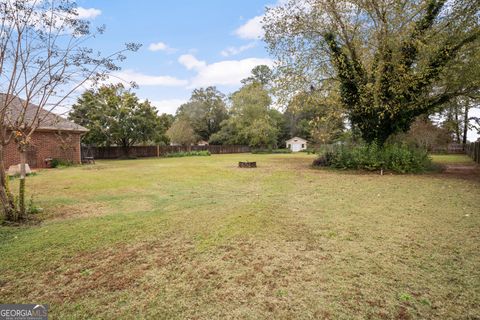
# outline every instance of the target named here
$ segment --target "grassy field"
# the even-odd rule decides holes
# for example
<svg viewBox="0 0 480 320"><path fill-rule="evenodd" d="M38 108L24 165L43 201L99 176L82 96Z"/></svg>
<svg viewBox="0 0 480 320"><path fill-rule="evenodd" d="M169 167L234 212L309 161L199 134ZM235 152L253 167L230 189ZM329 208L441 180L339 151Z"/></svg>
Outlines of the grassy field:
<svg viewBox="0 0 480 320"><path fill-rule="evenodd" d="M309 168L314 156L304 154L266 155L239 154L202 157L113 161L98 161L96 165L41 171L26 182L36 201L44 210L41 224L21 227L0 227L0 303L49 303L52 319L115 319L119 318L196 319L478 319L480 314L480 181L474 177L454 174L386 175L334 171ZM435 159L443 163L473 164L465 156L440 156ZM243 160L258 161L258 169L238 169L236 163Z"/></svg>

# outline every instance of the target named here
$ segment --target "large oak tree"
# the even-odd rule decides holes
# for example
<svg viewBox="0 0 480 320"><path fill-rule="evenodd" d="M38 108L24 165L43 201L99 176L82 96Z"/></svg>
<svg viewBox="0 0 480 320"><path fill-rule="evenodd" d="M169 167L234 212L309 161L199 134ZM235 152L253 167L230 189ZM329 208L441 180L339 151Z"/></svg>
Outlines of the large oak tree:
<svg viewBox="0 0 480 320"><path fill-rule="evenodd" d="M190 122L190 124L197 136L206 141L208 141L211 135L219 131L221 122L228 118L228 114L224 94L217 90L216 87L208 87L193 90L190 100L186 103L181 105L178 109L176 114L177 118L182 118Z"/></svg>
<svg viewBox="0 0 480 320"><path fill-rule="evenodd" d="M470 59L458 59L472 54L479 46L478 0L458 0L454 1L432 0L381 0L377 1L361 0L340 1L328 0L292 0L280 6L268 9L264 20L265 38L271 52L279 62L278 88L291 92L313 88L320 91L324 82L331 79L338 81L342 103L353 126L357 127L366 141L383 144L391 134L407 130L417 116L434 112L440 105L479 87L465 86L450 86L444 76L455 67L458 73L467 68L462 63Z"/></svg>
<svg viewBox="0 0 480 320"><path fill-rule="evenodd" d="M72 107L69 117L74 122L86 127L90 130L84 138L84 143L100 146L117 145L123 147L125 155L128 155L130 146L140 143L157 142L159 136L163 135L168 128L165 127L157 114L157 110L152 106L148 100L144 101L140 101L136 95L129 90L126 90L122 84L113 85L103 86L97 89L90 89L83 93Z"/></svg>

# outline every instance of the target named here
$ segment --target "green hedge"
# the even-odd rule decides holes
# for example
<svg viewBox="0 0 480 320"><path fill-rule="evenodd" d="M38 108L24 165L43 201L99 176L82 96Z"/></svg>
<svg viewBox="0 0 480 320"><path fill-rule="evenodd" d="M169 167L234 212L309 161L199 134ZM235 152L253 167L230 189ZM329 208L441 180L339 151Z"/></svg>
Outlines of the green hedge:
<svg viewBox="0 0 480 320"><path fill-rule="evenodd" d="M254 154L285 154L293 152L289 149L285 149L283 148L281 149L255 149L251 151Z"/></svg>
<svg viewBox="0 0 480 320"><path fill-rule="evenodd" d="M55 158L51 160L50 165L51 168L56 168L72 166L73 164L71 161Z"/></svg>
<svg viewBox="0 0 480 320"><path fill-rule="evenodd" d="M381 147L374 143L369 145L340 146L319 156L314 162L314 166L326 166L334 168L343 169L368 170L373 171L382 169L399 173L414 173L427 171L432 168L432 162L428 155L426 150L410 148L406 145L394 144Z"/></svg>

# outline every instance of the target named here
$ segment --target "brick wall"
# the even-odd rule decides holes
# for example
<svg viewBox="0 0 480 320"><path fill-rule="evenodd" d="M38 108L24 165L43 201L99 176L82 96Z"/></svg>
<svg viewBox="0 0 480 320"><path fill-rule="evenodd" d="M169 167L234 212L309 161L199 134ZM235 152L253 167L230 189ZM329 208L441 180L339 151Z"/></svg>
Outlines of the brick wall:
<svg viewBox="0 0 480 320"><path fill-rule="evenodd" d="M81 154L80 143L81 133L61 133L50 131L37 131L32 134L31 145L27 154L27 162L31 168L40 168L45 167L45 159L50 158L56 158L71 161L74 163L81 163ZM20 164L20 156L15 142L11 141L5 148L5 167L7 170L10 165Z"/></svg>

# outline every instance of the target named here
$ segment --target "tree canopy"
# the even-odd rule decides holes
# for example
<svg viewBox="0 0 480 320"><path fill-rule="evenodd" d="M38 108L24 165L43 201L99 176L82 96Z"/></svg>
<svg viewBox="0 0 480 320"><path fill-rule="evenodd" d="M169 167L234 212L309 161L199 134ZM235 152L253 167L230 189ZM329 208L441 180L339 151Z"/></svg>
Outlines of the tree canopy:
<svg viewBox="0 0 480 320"><path fill-rule="evenodd" d="M392 133L407 131L417 116L434 112L440 106L456 97L479 89L478 84L452 86L443 80L449 71L459 74L468 67L468 57L479 49L478 0L461 0L448 3L442 0L396 1L384 0L376 1L291 0L282 5L268 9L264 22L265 38L271 52L279 62L277 87L280 91L293 92L311 87L320 90L329 78L339 83L341 101L353 126L357 127L367 142L376 141L382 145Z"/></svg>
<svg viewBox="0 0 480 320"><path fill-rule="evenodd" d="M244 84L249 84L255 82L257 82L265 86L269 85L273 79L273 71L266 65L259 65L255 67L254 67L251 72L251 76L248 77L240 81Z"/></svg>
<svg viewBox="0 0 480 320"><path fill-rule="evenodd" d="M277 145L277 140L282 116L278 117L278 111L271 108L271 99L267 91L262 83L254 81L245 85L231 96L232 107L230 111L230 118L222 123L222 127L220 131L212 136L210 140L211 143L234 144L246 144L255 147L271 147Z"/></svg>
<svg viewBox="0 0 480 320"><path fill-rule="evenodd" d="M197 142L198 138L195 133L189 121L182 118L178 118L167 131L166 133L172 143L184 146L189 146Z"/></svg>
<svg viewBox="0 0 480 320"><path fill-rule="evenodd" d="M189 121L196 135L207 142L211 135L219 131L221 122L228 117L228 113L225 101L225 96L214 87L208 87L206 88L195 89L192 93L190 101L180 106L176 114L177 118L182 118Z"/></svg>
<svg viewBox="0 0 480 320"><path fill-rule="evenodd" d="M340 136L344 128L344 111L342 107L338 102L338 99L332 91L327 96L321 95L317 92L300 92L292 98L287 107L284 114L287 124L288 131L290 137L297 136L310 140L314 142L323 144L331 142Z"/></svg>
<svg viewBox="0 0 480 320"><path fill-rule="evenodd" d="M156 109L152 106L148 100L141 102L135 94L125 89L123 85L118 84L116 85L103 86L98 89L94 89L88 90L81 95L76 103L72 107L69 118L76 123L86 127L90 130L84 137L84 142L88 144L103 145L118 145L124 147L127 154L129 147L137 143L146 143L154 141L165 141L164 134L169 121L167 115L159 119Z"/></svg>

